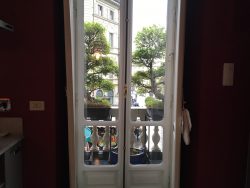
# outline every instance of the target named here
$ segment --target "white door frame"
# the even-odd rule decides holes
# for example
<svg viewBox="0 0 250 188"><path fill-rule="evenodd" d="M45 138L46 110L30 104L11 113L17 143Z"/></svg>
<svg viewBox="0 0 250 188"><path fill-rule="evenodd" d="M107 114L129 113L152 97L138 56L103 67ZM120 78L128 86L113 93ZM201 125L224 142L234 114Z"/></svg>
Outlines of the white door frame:
<svg viewBox="0 0 250 188"><path fill-rule="evenodd" d="M76 167L77 169L76 162L76 149L75 142L76 144L75 137L75 91L75 65L76 61L75 58L76 54L75 50L76 46L75 34L76 28L75 30L76 16L76 9L72 6L76 6L76 2L73 1L75 0L65 0L63 1L64 5L64 21L65 43L65 50L66 72L66 92L67 100L68 122L68 141L69 163L69 184L70 188L76 188L77 186L77 178Z"/></svg>
<svg viewBox="0 0 250 188"><path fill-rule="evenodd" d="M168 10L174 16L168 19L176 20L172 23L177 26L173 28L172 33L168 30L168 39L171 35L173 36L172 40L168 40L168 45L171 45L171 47L168 46L168 57L167 62L169 66L168 70L173 69L175 72L174 84L169 84L167 89L172 89L173 86L173 95L177 97L170 99L174 102L168 103L169 107L173 107L173 114L166 114L170 122L168 122L168 127L169 133L173 132L170 145L171 145L171 152L168 152L169 156L171 153L170 161L168 165L169 172L166 178L169 178L171 188L179 188L180 166L180 150L181 128L182 91L183 66L184 56L185 8L186 0L177 0L179 1L171 0L173 4L169 3ZM79 4L83 6L80 0L72 1L74 0L64 0L65 38L67 86L68 117L69 151L69 158L70 180L70 188L77 188L77 179L79 171L77 160L81 155L75 156L78 146L76 146L79 140L79 134L78 125L83 124L82 120L78 121L77 114L82 114L84 112L76 110L78 105L83 105L83 101L79 100L78 96L82 95L83 91L79 90L78 92L74 86L78 84L77 80L82 80L83 76L78 74L76 76L74 72L79 68L77 62L81 62L83 58L76 54L75 52L79 52L83 46L83 42L79 43L76 43L77 39L83 34L80 27L77 23L77 17L80 18L81 11L77 8ZM126 40L124 33L121 33L121 41ZM121 59L125 60L125 56L121 56ZM125 23L120 25L124 27ZM121 12L121 17L124 16ZM124 30L125 28L120 29Z"/></svg>
<svg viewBox="0 0 250 188"><path fill-rule="evenodd" d="M147 188L164 187L168 187L170 181L169 177L170 177L169 171L170 167L170 155L171 151L170 148L171 132L170 127L171 117L171 113L166 113L171 110L164 110L164 117L162 121L132 121L130 114L131 114L130 109L131 104L128 102L126 105L126 141L125 145L129 147L131 135L129 134L131 133L130 129L134 126L159 126L163 128L163 158L162 163L158 164L142 165L131 165L129 159L130 152L128 151L125 154L125 188L136 187L143 187L147 186ZM127 100L131 102L131 89L130 85L131 81L131 75L132 43L132 23L133 17L132 13L133 9L133 0L127 0L128 4L128 18L127 16L128 24L128 36L127 43L131 45L127 46L127 81L128 91ZM169 95L165 95L165 100L164 109L171 109L171 94L167 94ZM172 92L172 79L167 79L165 75L165 82L168 87L164 89ZM167 61L165 67L168 67L166 74L171 78L172 72L170 67L171 63ZM173 0L168 0L168 4L174 2ZM144 185L141 179L144 179L146 183ZM159 182L158 184L153 185L153 182ZM166 52L166 56L168 56L168 52ZM126 147L127 150L130 148ZM169 18L169 12L168 15Z"/></svg>
<svg viewBox="0 0 250 188"><path fill-rule="evenodd" d="M173 126L170 126L173 128L171 132L173 133L172 140L172 149L171 153L172 157L171 180L170 188L180 188L180 172L181 164L180 166L181 154L181 147L182 121L183 99L183 83L184 61L185 39L185 34L186 12L186 0L178 0L178 2L175 6L176 15L175 20L176 18L175 37L175 52L173 57L174 69L173 95L174 94L172 121Z"/></svg>

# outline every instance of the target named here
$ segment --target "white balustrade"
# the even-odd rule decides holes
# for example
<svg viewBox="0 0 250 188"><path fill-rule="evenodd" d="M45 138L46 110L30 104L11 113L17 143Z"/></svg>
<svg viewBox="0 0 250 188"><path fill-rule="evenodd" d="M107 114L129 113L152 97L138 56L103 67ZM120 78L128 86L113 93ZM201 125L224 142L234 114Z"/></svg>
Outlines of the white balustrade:
<svg viewBox="0 0 250 188"><path fill-rule="evenodd" d="M131 130L130 133L130 148L134 148L134 144L136 139L136 135L134 134L135 128L136 127L132 127L130 130Z"/></svg>
<svg viewBox="0 0 250 188"><path fill-rule="evenodd" d="M152 151L159 152L161 151L158 145L158 144L160 141L159 129L158 126L155 126L154 128L154 132L152 136L152 140L154 145L153 144Z"/></svg>
<svg viewBox="0 0 250 188"><path fill-rule="evenodd" d="M143 126L142 129L140 136L140 139L142 144L142 148L146 149L144 148L146 148L146 144L148 137L146 133L146 126Z"/></svg>
<svg viewBox="0 0 250 188"><path fill-rule="evenodd" d="M95 151L98 150L97 144L98 142L98 135L97 126L93 126L93 129L91 137L92 146L91 147L91 151Z"/></svg>
<svg viewBox="0 0 250 188"><path fill-rule="evenodd" d="M146 107L131 107L131 117L132 121L138 121L139 118L141 120L144 121L146 120L147 112ZM113 121L117 120L118 118L119 111L118 107L112 106L110 112L112 122Z"/></svg>
<svg viewBox="0 0 250 188"><path fill-rule="evenodd" d="M142 148L141 135L142 129L141 131L140 126L135 126L135 129L137 134L133 134L135 135L135 139L134 144L133 146L135 147L133 148L140 149Z"/></svg>
<svg viewBox="0 0 250 188"><path fill-rule="evenodd" d="M110 134L109 136L110 132L110 128L111 127L107 126L105 128L105 133L103 137L104 143L104 148L102 148L106 151L108 151L110 148Z"/></svg>
<svg viewBox="0 0 250 188"><path fill-rule="evenodd" d="M117 129L116 132L116 136L115 134L116 138L116 143L118 147L119 144L119 133Z"/></svg>

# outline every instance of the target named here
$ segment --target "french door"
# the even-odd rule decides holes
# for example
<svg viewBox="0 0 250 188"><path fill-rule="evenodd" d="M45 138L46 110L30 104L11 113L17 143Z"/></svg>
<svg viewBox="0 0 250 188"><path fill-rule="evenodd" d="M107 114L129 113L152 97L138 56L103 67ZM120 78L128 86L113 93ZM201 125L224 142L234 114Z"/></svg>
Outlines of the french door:
<svg viewBox="0 0 250 188"><path fill-rule="evenodd" d="M172 0L77 0L76 42L77 56L75 87L76 86L76 120L77 188L159 188L178 187L179 139L180 126L174 125L180 125L181 91L181 64L177 63L181 60L180 35L181 1Z"/></svg>

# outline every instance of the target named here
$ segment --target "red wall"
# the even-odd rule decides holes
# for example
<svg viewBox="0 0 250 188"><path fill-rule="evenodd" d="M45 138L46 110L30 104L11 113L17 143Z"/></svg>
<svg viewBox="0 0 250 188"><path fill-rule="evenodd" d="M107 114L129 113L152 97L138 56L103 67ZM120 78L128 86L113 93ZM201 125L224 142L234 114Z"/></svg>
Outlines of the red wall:
<svg viewBox="0 0 250 188"><path fill-rule="evenodd" d="M0 30L0 97L7 97L11 98L12 106L12 112L0 113L0 116L22 117L24 125L23 180L25 188L49 188L62 187L67 185L67 158L66 109L65 104L66 102L64 90L65 82L65 68L64 55L62 2L46 0L40 1L21 1L16 0L1 2L0 11L0 19L7 21L14 25L15 29L14 33ZM45 101L45 112L31 112L28 105L30 100L40 100Z"/></svg>
<svg viewBox="0 0 250 188"><path fill-rule="evenodd" d="M245 185L246 162L249 132L249 107L250 101L249 96L250 83L249 85L250 55L250 39L249 4L247 1L227 0L205 0L201 1L196 0L192 1L188 1L185 64L184 88L185 97L192 117L193 127L191 135L191 146L186 146L182 145L182 156L181 183L183 188L243 188ZM222 87L222 72L224 63L235 63L235 82L233 87Z"/></svg>

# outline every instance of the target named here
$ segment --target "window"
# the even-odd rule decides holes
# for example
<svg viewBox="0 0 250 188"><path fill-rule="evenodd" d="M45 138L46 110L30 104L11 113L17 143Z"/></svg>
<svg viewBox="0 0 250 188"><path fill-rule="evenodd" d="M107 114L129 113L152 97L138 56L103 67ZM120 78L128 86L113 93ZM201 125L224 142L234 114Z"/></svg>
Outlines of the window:
<svg viewBox="0 0 250 188"><path fill-rule="evenodd" d="M114 38L114 33L109 33L109 40L111 48L115 47L114 46L114 40L113 42Z"/></svg>
<svg viewBox="0 0 250 188"><path fill-rule="evenodd" d="M113 90L109 90L111 91L108 91L107 96L109 97L113 97L114 95L114 94Z"/></svg>
<svg viewBox="0 0 250 188"><path fill-rule="evenodd" d="M98 14L99 16L103 16L103 6L99 5L98 6Z"/></svg>
<svg viewBox="0 0 250 188"><path fill-rule="evenodd" d="M113 90L111 90L107 92L107 98L109 102L113 105L113 100L114 94Z"/></svg>
<svg viewBox="0 0 250 188"><path fill-rule="evenodd" d="M114 22L114 11L110 10L110 12L109 16L110 20L113 20Z"/></svg>
<svg viewBox="0 0 250 188"><path fill-rule="evenodd" d="M97 90L96 93L96 97L103 97L103 91L101 90Z"/></svg>
<svg viewBox="0 0 250 188"><path fill-rule="evenodd" d="M115 78L114 77L114 75L112 74L108 74L108 77L111 79Z"/></svg>

